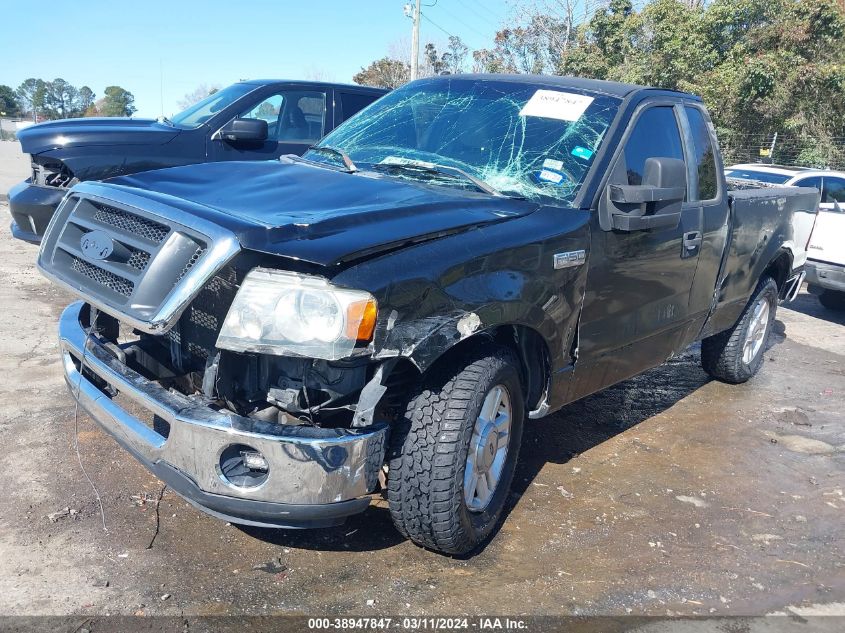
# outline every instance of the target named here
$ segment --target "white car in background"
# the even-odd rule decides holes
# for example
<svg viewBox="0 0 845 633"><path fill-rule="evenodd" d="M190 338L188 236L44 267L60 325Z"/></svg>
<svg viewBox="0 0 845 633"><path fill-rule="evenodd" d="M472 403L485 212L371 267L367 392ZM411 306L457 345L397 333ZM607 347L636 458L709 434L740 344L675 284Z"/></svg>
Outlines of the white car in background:
<svg viewBox="0 0 845 633"><path fill-rule="evenodd" d="M825 307L836 310L845 310L845 172L759 164L740 164L725 168L725 175L729 182L738 185L746 181L752 186L766 185L771 186L793 186L812 187L821 191L821 200L814 230L809 220L811 234L805 268L807 281L811 291L818 295L820 301ZM796 236L805 231L806 227L796 227Z"/></svg>

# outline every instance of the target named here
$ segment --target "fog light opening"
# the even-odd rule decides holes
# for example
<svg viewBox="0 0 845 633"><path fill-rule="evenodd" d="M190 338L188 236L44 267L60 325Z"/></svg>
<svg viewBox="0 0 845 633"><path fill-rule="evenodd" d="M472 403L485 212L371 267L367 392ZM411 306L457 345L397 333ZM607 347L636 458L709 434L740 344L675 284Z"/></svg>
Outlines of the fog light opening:
<svg viewBox="0 0 845 633"><path fill-rule="evenodd" d="M259 486L265 482L269 475L269 462L261 452L250 446L242 444L229 445L221 454L218 467L221 479L228 484L240 488L253 488Z"/></svg>
<svg viewBox="0 0 845 633"><path fill-rule="evenodd" d="M240 454L243 459L244 463L249 470L261 472L263 473L268 472L269 468L267 461L261 453L257 451L241 451Z"/></svg>

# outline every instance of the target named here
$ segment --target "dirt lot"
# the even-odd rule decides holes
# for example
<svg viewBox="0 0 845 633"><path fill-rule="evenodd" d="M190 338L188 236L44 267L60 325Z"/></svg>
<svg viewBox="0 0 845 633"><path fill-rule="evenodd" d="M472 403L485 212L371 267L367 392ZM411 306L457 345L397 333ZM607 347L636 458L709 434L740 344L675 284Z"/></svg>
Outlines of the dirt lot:
<svg viewBox="0 0 845 633"><path fill-rule="evenodd" d="M274 613L389 614L760 614L783 611L845 613L845 316L823 310L813 296L803 295L788 309L779 309L775 341L759 377L743 387L710 382L699 367L697 348L661 367L528 426L508 518L489 547L471 559L458 560L431 553L402 540L393 529L382 500L341 528L301 533L237 528L202 514L166 490L160 505L160 531L149 549L156 525L155 500L162 486L81 413L78 419L79 449L83 463L102 496L107 531L103 531L96 499L80 468L74 449L74 407L62 380L56 342L56 320L69 297L51 286L34 268L36 249L9 238L7 207L0 205L0 306L0 426L5 448L0 459L7 481L0 505L0 614L270 614Z"/></svg>
<svg viewBox="0 0 845 633"><path fill-rule="evenodd" d="M4 141L0 141L0 201L5 201L9 189L29 176L30 167L30 163L28 155L22 153L19 142Z"/></svg>

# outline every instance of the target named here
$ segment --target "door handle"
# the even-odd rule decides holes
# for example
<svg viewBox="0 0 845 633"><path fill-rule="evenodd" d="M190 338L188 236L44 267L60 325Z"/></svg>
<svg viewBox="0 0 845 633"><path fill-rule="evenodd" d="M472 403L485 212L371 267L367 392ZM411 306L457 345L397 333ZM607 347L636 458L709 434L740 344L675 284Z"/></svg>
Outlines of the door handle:
<svg viewBox="0 0 845 633"><path fill-rule="evenodd" d="M683 245L686 250L693 250L697 248L701 245L702 241L702 235L700 231L691 231L683 234Z"/></svg>

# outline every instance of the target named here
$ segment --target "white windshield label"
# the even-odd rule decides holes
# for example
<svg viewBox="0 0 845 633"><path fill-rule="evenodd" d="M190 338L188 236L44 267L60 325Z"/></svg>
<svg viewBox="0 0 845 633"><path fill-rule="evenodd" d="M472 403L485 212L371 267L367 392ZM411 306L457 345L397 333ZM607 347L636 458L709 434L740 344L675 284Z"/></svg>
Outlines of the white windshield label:
<svg viewBox="0 0 845 633"><path fill-rule="evenodd" d="M578 120L593 101L593 97L570 93L548 90L537 90L520 111L520 116L530 116L555 119L574 122Z"/></svg>

